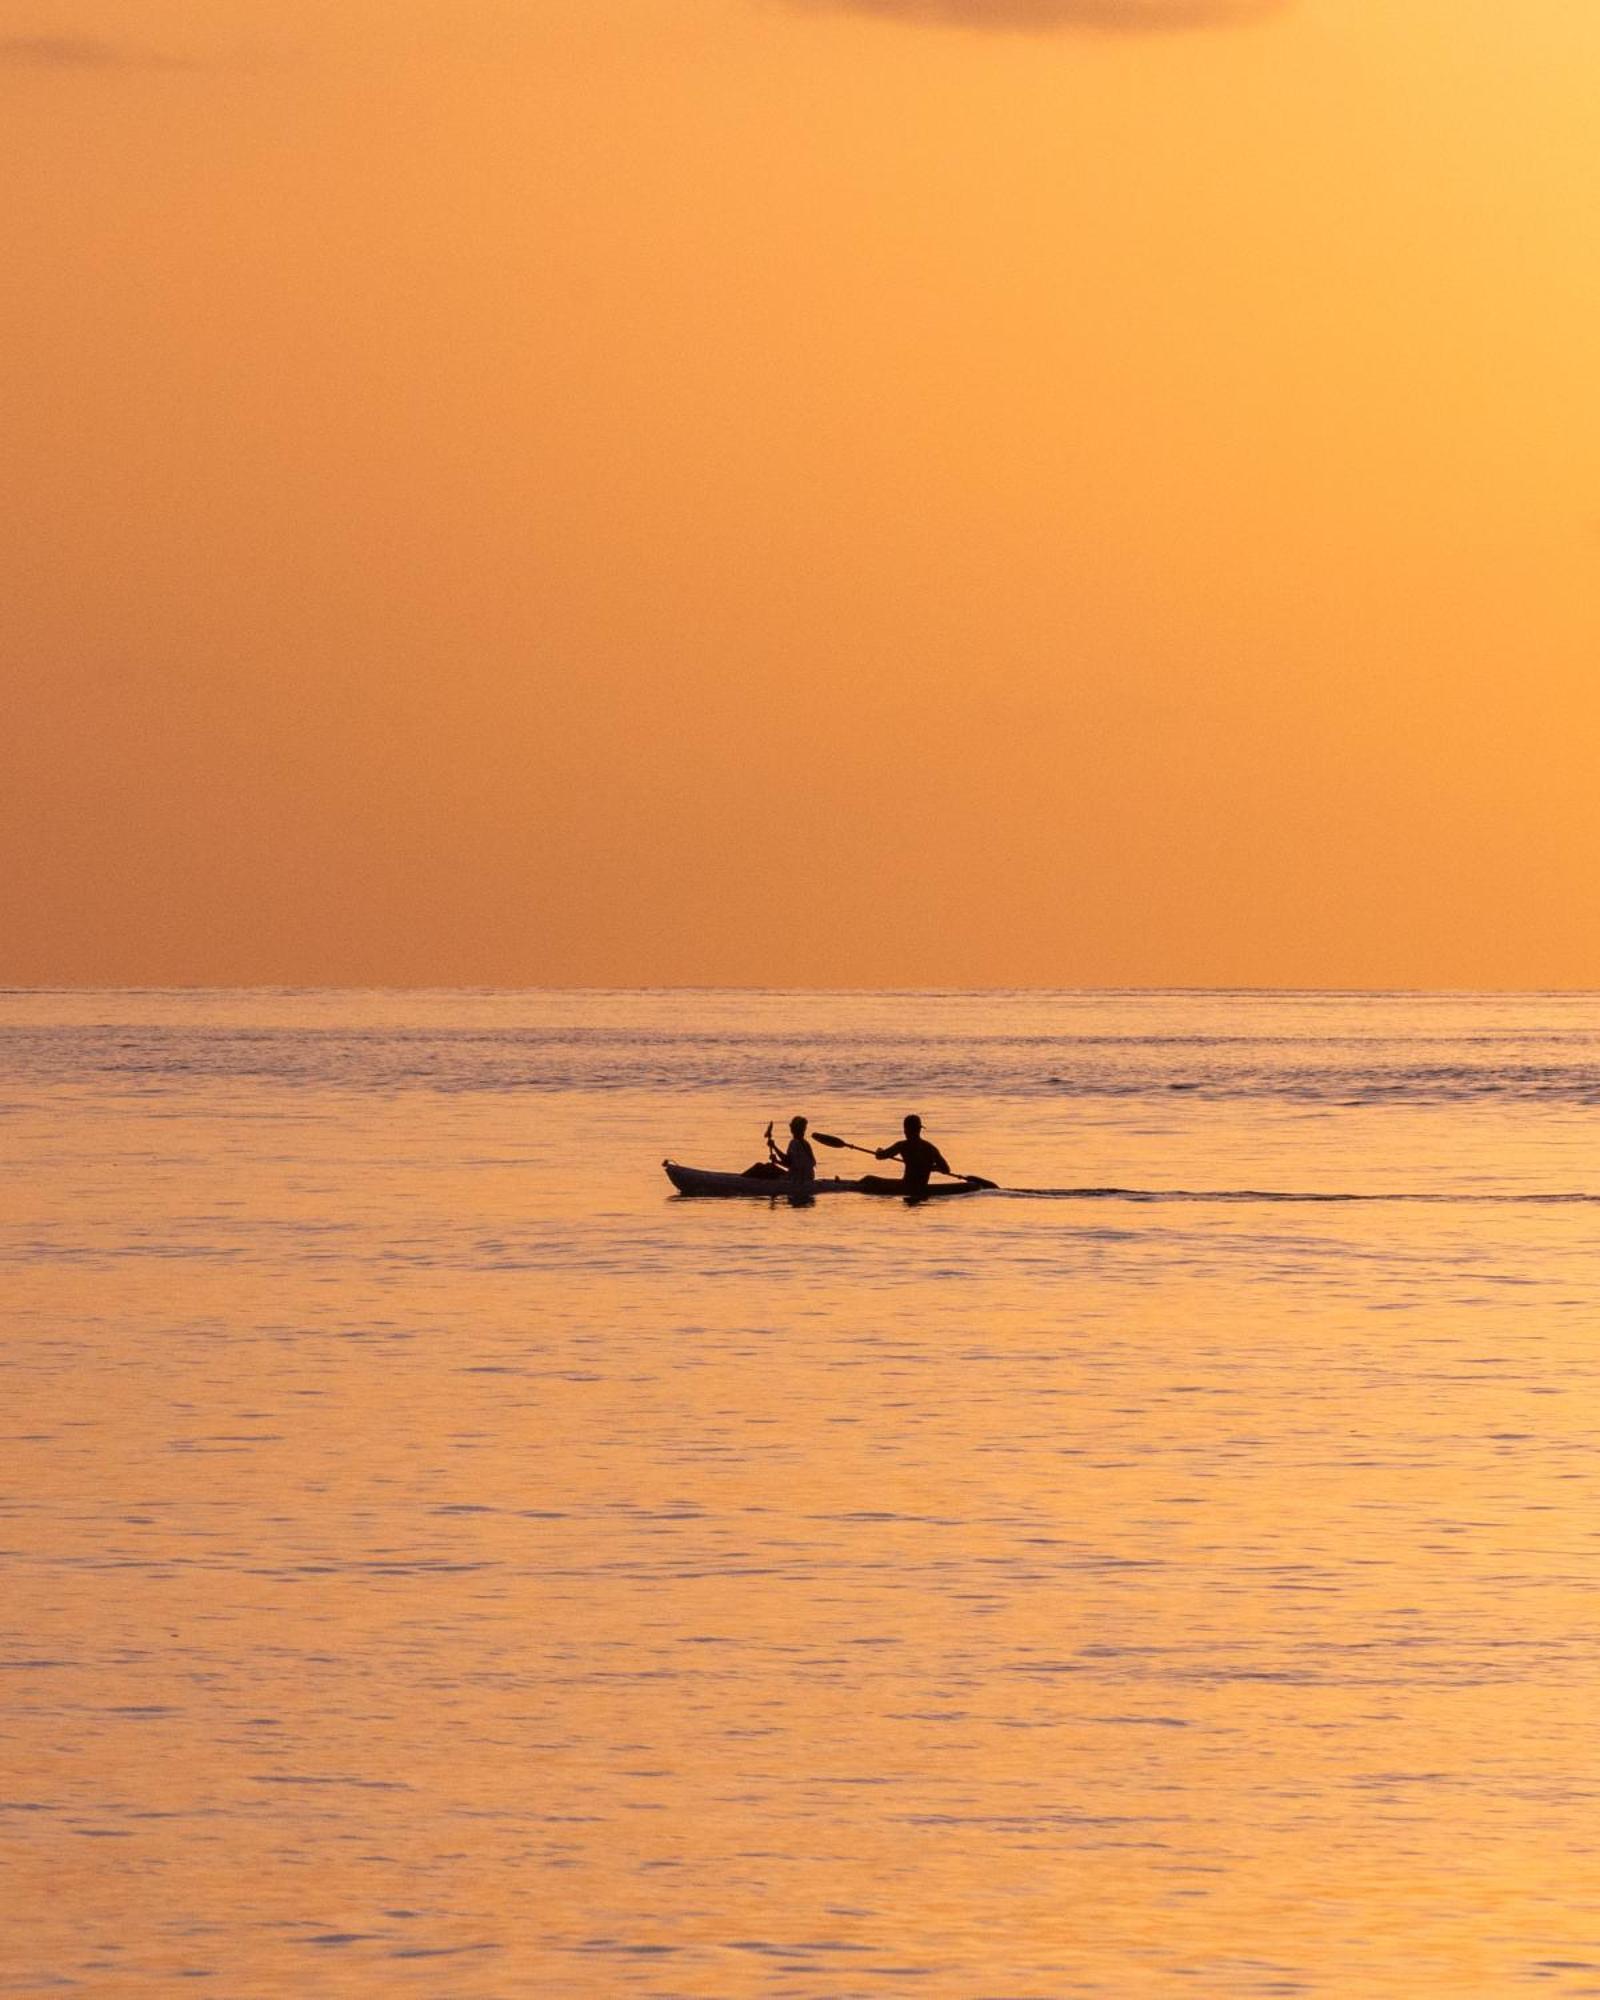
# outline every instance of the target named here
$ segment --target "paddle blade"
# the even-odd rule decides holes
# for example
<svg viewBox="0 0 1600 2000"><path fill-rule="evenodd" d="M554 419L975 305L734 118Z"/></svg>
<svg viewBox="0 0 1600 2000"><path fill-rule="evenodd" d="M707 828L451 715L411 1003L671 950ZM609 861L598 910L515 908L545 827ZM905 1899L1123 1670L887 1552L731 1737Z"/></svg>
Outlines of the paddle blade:
<svg viewBox="0 0 1600 2000"><path fill-rule="evenodd" d="M962 1177L969 1187L980 1190L997 1190L997 1184L983 1177L967 1175Z"/></svg>
<svg viewBox="0 0 1600 2000"><path fill-rule="evenodd" d="M855 1149L850 1143L841 1138L813 1130L810 1136L819 1144L828 1147L838 1149Z"/></svg>

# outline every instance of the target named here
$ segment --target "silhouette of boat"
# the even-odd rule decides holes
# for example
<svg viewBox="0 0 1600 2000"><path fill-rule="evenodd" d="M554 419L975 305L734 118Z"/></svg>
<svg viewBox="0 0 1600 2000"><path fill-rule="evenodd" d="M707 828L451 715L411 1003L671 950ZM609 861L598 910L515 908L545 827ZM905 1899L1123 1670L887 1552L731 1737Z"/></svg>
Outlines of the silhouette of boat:
<svg viewBox="0 0 1600 2000"><path fill-rule="evenodd" d="M666 1160L662 1163L668 1177L680 1194L698 1196L759 1196L769 1199L785 1197L792 1191L788 1179L697 1169ZM853 1193L887 1197L904 1196L907 1190L902 1179L870 1175L857 1178L818 1178L804 1191L808 1194ZM919 1200L977 1193L985 1183L964 1180L932 1185L915 1197Z"/></svg>

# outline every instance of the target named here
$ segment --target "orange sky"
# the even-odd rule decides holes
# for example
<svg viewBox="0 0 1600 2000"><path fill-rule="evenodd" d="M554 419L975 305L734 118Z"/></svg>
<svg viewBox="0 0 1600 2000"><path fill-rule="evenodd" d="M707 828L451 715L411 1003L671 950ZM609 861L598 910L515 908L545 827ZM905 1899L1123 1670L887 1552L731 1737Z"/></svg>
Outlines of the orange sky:
<svg viewBox="0 0 1600 2000"><path fill-rule="evenodd" d="M1600 265L1594 133L1600 9L1553 0L1322 0L1204 9L1212 24L1166 33L1115 0L263 0L0 0L0 154L9 266L1 297L0 982L1600 985Z"/></svg>

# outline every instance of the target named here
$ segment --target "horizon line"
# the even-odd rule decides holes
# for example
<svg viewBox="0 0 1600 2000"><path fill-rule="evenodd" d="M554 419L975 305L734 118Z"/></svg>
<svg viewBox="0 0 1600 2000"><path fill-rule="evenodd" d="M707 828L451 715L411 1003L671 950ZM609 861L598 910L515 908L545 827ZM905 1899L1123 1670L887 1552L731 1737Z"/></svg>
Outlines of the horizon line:
<svg viewBox="0 0 1600 2000"><path fill-rule="evenodd" d="M72 982L0 983L0 996L63 994L303 994L370 993L415 994L650 993L981 996L1015 994L1121 997L1130 996L1217 996L1393 998L1600 997L1600 986L1554 986L1276 985L1247 983L1058 985L1032 984L954 985L783 985L750 983L658 982L635 983L549 982L522 984L379 982L266 982L220 983L198 982Z"/></svg>

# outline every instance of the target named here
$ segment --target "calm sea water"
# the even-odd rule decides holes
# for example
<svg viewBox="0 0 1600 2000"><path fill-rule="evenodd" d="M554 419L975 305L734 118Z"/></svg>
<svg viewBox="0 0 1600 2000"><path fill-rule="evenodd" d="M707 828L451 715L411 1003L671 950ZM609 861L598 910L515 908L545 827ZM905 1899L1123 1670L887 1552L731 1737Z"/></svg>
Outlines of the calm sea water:
<svg viewBox="0 0 1600 2000"><path fill-rule="evenodd" d="M1600 1000L1590 997L278 992L0 994L0 1285L4 1515L0 1528L0 1992L106 1995L859 1996L1600 1994L1600 1473ZM736 1169L759 1155L761 1126L800 1110L828 1131L880 1143L915 1109L955 1164L1023 1190L919 1208L840 1197L808 1207L673 1198L660 1159Z"/></svg>

